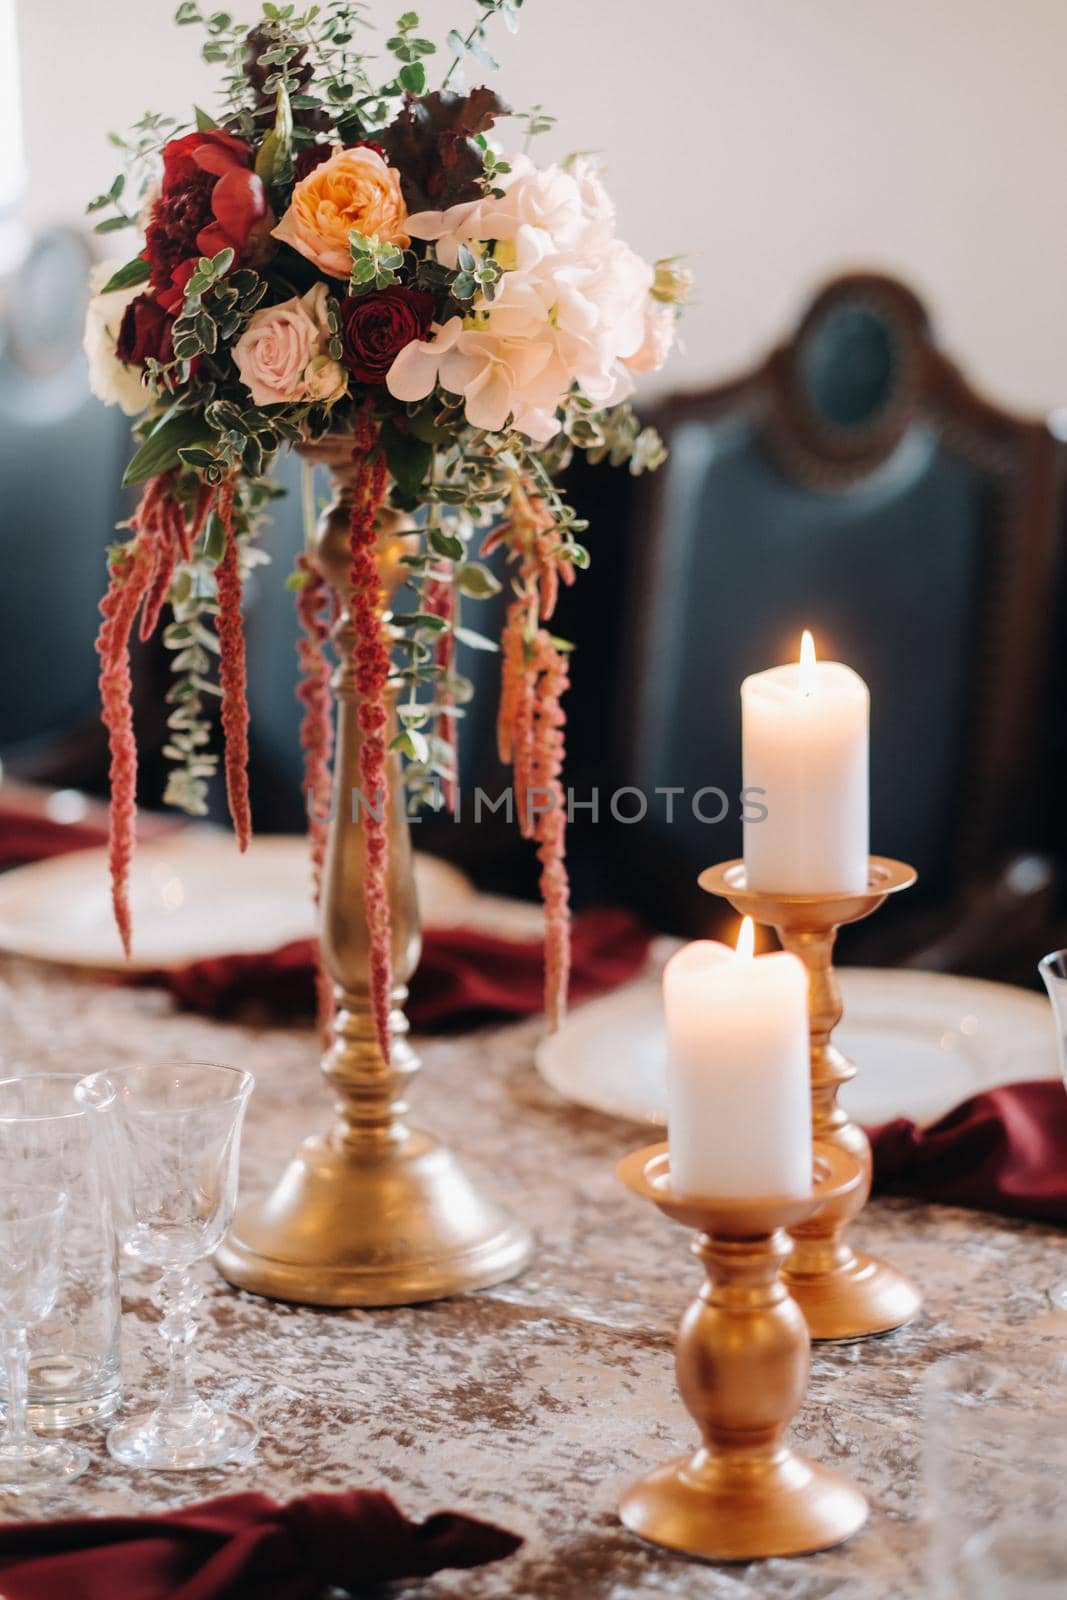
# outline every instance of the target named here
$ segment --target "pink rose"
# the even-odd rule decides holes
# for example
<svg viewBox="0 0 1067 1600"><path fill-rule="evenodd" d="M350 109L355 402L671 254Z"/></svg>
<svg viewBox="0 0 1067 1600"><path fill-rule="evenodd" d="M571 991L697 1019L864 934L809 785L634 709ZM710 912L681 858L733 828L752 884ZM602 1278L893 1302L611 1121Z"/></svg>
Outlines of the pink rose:
<svg viewBox="0 0 1067 1600"><path fill-rule="evenodd" d="M305 256L328 275L348 279L351 267L350 230L407 248L410 241L404 225L408 216L397 171L388 164L376 148L362 146L335 149L328 159L295 184L289 208L273 231L274 236Z"/></svg>
<svg viewBox="0 0 1067 1600"><path fill-rule="evenodd" d="M305 396L305 371L311 362L323 352L325 333L322 311L325 289L323 285L317 285L306 294L255 312L234 348L233 355L242 381L250 391L254 404L261 406L295 402Z"/></svg>
<svg viewBox="0 0 1067 1600"><path fill-rule="evenodd" d="M650 297L646 305L644 337L642 343L634 353L624 358L624 364L631 373L639 374L659 370L664 364L670 352L674 340L677 317L675 306Z"/></svg>

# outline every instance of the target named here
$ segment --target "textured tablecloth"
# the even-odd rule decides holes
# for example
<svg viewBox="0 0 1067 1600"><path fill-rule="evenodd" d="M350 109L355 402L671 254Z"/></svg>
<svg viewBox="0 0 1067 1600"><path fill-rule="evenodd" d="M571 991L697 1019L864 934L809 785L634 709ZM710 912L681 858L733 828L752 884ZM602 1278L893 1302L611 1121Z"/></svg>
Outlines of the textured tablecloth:
<svg viewBox="0 0 1067 1600"><path fill-rule="evenodd" d="M926 1309L913 1326L880 1340L814 1350L811 1390L793 1431L804 1449L851 1475L873 1502L872 1522L851 1544L820 1556L741 1567L699 1565L648 1548L621 1528L613 1511L625 1483L693 1442L693 1428L674 1390L673 1343L676 1320L701 1279L683 1232L622 1190L612 1175L618 1157L646 1141L642 1130L567 1105L542 1083L531 1062L540 1024L526 1023L420 1044L425 1069L413 1095L415 1117L450 1142L538 1232L534 1265L516 1282L462 1299L398 1311L324 1312L277 1305L235 1292L213 1274L196 1356L204 1385L258 1420L263 1435L255 1458L239 1471L138 1475L114 1467L103 1450L103 1429L86 1432L97 1459L87 1475L61 1495L0 1502L0 1516L52 1516L173 1506L237 1488L256 1488L282 1499L315 1488L384 1487L412 1517L448 1506L498 1521L527 1537L523 1553L498 1567L401 1586L404 1598L542 1596L549 1600L627 1600L662 1595L684 1600L916 1600L922 1583L920 1379L928 1365L949 1353L1067 1347L1067 1322L1048 1311L1045 1288L1067 1270L1067 1240L1053 1228L898 1201L873 1202L853 1237L890 1257L926 1291ZM244 1137L242 1181L248 1190L269 1185L301 1136L329 1122L311 1031L257 1030L176 1014L162 993L115 989L11 960L0 960L0 1060L10 1070L95 1068L132 1060L205 1059L240 1065L257 1076ZM134 1274L126 1284L124 1350L128 1401L141 1404L158 1392L163 1371L148 1278Z"/></svg>

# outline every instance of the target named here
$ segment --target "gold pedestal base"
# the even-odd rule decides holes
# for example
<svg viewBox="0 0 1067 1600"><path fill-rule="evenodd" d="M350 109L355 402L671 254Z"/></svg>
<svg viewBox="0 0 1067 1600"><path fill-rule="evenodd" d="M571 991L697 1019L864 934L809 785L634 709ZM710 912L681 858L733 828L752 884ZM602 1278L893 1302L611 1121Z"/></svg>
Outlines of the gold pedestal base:
<svg viewBox="0 0 1067 1600"><path fill-rule="evenodd" d="M845 1258L830 1270L807 1273L795 1265L801 1247L798 1242L782 1276L790 1295L802 1308L812 1340L846 1342L896 1330L912 1320L922 1307L922 1298L916 1287L902 1273L881 1259L845 1247Z"/></svg>
<svg viewBox="0 0 1067 1600"><path fill-rule="evenodd" d="M530 1232L477 1192L452 1153L425 1135L413 1130L398 1142L356 1152L331 1138L309 1138L264 1203L243 1206L214 1260L225 1278L237 1287L275 1299L309 1305L343 1307L400 1305L432 1300L490 1286L516 1276L530 1261L533 1246Z"/></svg>
<svg viewBox="0 0 1067 1600"><path fill-rule="evenodd" d="M619 1515L625 1527L652 1543L707 1560L738 1561L809 1554L842 1543L861 1528L867 1519L867 1505L861 1493L831 1470L784 1448L773 1461L753 1460L751 1475L739 1474L737 1460L711 1457L705 1450L667 1464L637 1482L620 1500Z"/></svg>
<svg viewBox="0 0 1067 1600"><path fill-rule="evenodd" d="M783 1230L806 1222L821 1205L844 1202L862 1189L862 1168L854 1155L818 1141L813 1152L814 1188L808 1197L700 1198L673 1193L666 1144L636 1152L621 1163L617 1173L627 1187L679 1223L699 1231L691 1249L704 1264L708 1281L681 1320L676 1349L676 1372L680 1396L701 1430L702 1447L653 1471L631 1487L620 1501L619 1516L626 1527L650 1542L706 1560L735 1561L803 1555L841 1543L864 1525L868 1509L863 1495L833 1471L794 1453L785 1442L786 1431L808 1388L810 1342L806 1323L778 1271L789 1250Z"/></svg>

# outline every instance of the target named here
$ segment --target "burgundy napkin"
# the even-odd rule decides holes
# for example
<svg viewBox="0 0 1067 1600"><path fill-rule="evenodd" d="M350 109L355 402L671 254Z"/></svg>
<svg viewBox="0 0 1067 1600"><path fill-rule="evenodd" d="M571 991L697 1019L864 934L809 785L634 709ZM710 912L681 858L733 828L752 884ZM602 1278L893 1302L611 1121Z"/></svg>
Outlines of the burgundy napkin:
<svg viewBox="0 0 1067 1600"><path fill-rule="evenodd" d="M509 1557L524 1541L497 1527L455 1513L437 1513L419 1525L406 1519L384 1492L355 1491L339 1494L313 1494L282 1507L257 1492L231 1495L159 1515L0 1525L0 1592L6 1600L253 1600L312 1600L332 1585L354 1592L391 1579L429 1575L445 1567L468 1568Z"/></svg>
<svg viewBox="0 0 1067 1600"><path fill-rule="evenodd" d="M969 1099L927 1129L902 1118L868 1130L872 1141L875 1191L1058 1223L1067 1223L1067 1093L1058 1079L1017 1083L988 1091Z"/></svg>
<svg viewBox="0 0 1067 1600"><path fill-rule="evenodd" d="M84 814L69 822L59 822L47 812L52 792L46 788L4 780L0 785L0 871L79 850L105 845L108 838L107 806L100 801L81 797ZM143 811L138 816L137 832L140 839L147 840L178 831L187 824L173 815Z"/></svg>
<svg viewBox="0 0 1067 1600"><path fill-rule="evenodd" d="M407 1011L414 1028L424 1031L501 1017L534 1015L543 1005L543 948L540 941L512 941L468 928L426 929L421 962L413 981ZM314 946L310 940L295 941L270 954L236 955L209 959L175 970L131 974L125 981L168 988L184 1008L225 1018L254 1003L274 1016L315 1015ZM617 909L597 909L580 914L573 923L571 998L579 1002L628 981L641 971L647 958L649 934L631 914Z"/></svg>
<svg viewBox="0 0 1067 1600"><path fill-rule="evenodd" d="M44 815L0 809L0 870L106 843L107 831L93 822L58 823Z"/></svg>

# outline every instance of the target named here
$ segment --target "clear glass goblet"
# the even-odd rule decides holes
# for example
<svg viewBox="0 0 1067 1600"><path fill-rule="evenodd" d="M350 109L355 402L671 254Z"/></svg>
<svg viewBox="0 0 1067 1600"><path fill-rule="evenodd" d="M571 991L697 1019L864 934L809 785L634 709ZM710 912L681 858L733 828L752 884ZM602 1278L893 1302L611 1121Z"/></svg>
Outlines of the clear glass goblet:
<svg viewBox="0 0 1067 1600"><path fill-rule="evenodd" d="M78 1476L88 1466L89 1456L85 1449L67 1442L42 1439L29 1429L27 1418L29 1348L27 1331L49 1315L59 1290L62 1270L62 1230L67 1207L67 1194L57 1189L34 1185L0 1186L0 1339L4 1345L7 1382L6 1425L0 1440L0 1491L15 1492L52 1486Z"/></svg>
<svg viewBox="0 0 1067 1600"><path fill-rule="evenodd" d="M198 1327L193 1314L204 1292L188 1269L217 1249L233 1217L237 1190L240 1129L254 1079L238 1069L198 1063L136 1066L98 1073L83 1079L75 1092L88 1111L104 1169L109 1173L116 1226L131 1254L162 1271L154 1299L161 1312L160 1332L168 1351L169 1376L165 1397L155 1409L114 1425L107 1438L109 1453L124 1465L165 1470L206 1468L245 1456L256 1442L257 1431L250 1421L210 1405L195 1392L190 1365L191 1344Z"/></svg>
<svg viewBox="0 0 1067 1600"><path fill-rule="evenodd" d="M973 1536L962 1551L964 1569L970 1584L968 1592L973 1600L1062 1600L1067 1586L1067 1532L1055 1523L1019 1521L1009 1529L991 1528Z"/></svg>
<svg viewBox="0 0 1067 1600"><path fill-rule="evenodd" d="M1055 1017L1061 1073L1067 1082L1067 950L1061 949L1049 953L1040 960L1038 969L1047 990ZM1049 1289L1049 1298L1057 1309L1067 1311L1067 1281L1060 1281Z"/></svg>

